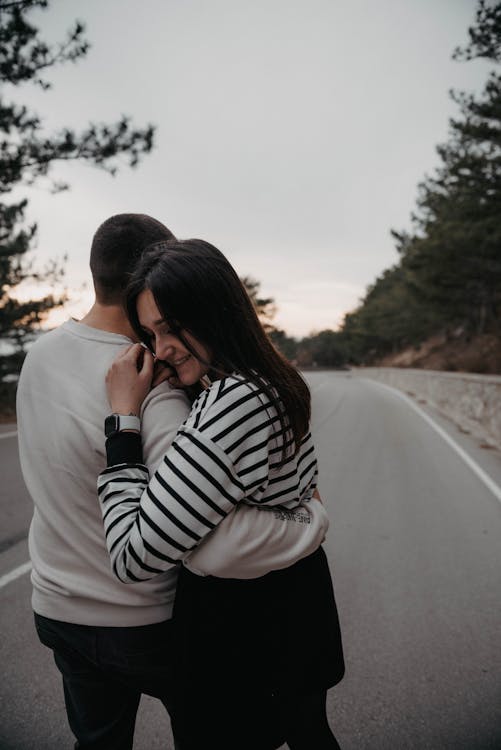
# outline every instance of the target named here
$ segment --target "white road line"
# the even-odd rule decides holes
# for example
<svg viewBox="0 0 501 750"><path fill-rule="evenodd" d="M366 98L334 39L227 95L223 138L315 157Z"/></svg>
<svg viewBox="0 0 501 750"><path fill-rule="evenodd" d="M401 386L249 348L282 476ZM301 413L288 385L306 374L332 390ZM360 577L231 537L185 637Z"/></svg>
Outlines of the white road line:
<svg viewBox="0 0 501 750"><path fill-rule="evenodd" d="M27 562L14 569L8 573L0 577L0 589L8 584L31 570L31 562Z"/></svg>
<svg viewBox="0 0 501 750"><path fill-rule="evenodd" d="M363 378L370 382L387 389L401 398L433 428L449 445L462 459L499 501L501 503L501 488L479 465L475 460L471 458L461 446L410 398L399 390L388 385L368 378Z"/></svg>
<svg viewBox="0 0 501 750"><path fill-rule="evenodd" d="M0 439L8 438L17 436L17 430L13 431L1 433L0 434Z"/></svg>

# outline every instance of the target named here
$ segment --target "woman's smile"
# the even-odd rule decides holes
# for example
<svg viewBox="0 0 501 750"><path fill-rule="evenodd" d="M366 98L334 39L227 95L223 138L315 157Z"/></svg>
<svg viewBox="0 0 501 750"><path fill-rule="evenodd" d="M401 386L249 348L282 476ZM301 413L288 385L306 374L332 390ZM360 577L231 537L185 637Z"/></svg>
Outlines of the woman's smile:
<svg viewBox="0 0 501 750"><path fill-rule="evenodd" d="M189 351L177 335L171 331L168 323L163 316L157 305L152 293L149 289L144 289L137 298L137 312L141 326L150 338L152 347L157 358L176 369L178 379L182 385L186 386L195 384L206 374L209 368L209 353L203 345L187 332L182 332L183 337L193 349L196 354L194 355Z"/></svg>
<svg viewBox="0 0 501 750"><path fill-rule="evenodd" d="M180 359L172 361L172 365L177 368L183 364L190 359L192 355L188 354Z"/></svg>

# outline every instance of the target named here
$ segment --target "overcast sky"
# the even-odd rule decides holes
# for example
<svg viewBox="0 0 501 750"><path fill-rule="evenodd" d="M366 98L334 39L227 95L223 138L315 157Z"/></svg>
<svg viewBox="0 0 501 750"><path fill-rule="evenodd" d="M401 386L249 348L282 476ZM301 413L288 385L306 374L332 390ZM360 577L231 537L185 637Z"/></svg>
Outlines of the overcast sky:
<svg viewBox="0 0 501 750"><path fill-rule="evenodd" d="M438 164L435 146L446 139L448 118L458 111L447 95L450 88L479 91L491 66L481 61L461 63L450 60L454 46L465 43L476 5L474 0L147 0L52 0L48 9L31 14L49 40L58 41L77 18L85 22L92 47L84 60L47 71L54 88L45 93L28 84L18 88L14 95L42 115L48 132L66 125L81 129L90 121L115 121L121 113L132 115L136 125L157 124L156 147L134 171L124 167L115 179L92 167L76 164L56 166L52 176L70 181L72 190L53 197L40 184L29 192L29 218L39 221L38 261L68 254L67 283L74 302L65 313L80 316L92 300L87 259L93 232L111 214L128 211L148 213L165 222L178 237L203 237L225 252L239 273L260 279L262 294L274 297L279 309L275 323L295 336L338 326L346 312L356 307L368 284L397 259L389 228L409 228L418 182Z"/></svg>

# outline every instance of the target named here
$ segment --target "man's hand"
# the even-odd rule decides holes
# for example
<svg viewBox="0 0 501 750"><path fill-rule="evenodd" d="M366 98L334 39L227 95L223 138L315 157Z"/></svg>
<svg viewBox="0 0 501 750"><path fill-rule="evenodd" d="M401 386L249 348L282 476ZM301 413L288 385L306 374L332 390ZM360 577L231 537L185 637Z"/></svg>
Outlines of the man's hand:
<svg viewBox="0 0 501 750"><path fill-rule="evenodd" d="M322 503L324 503L323 502L319 493L318 489L315 489L312 496L318 500Z"/></svg>
<svg viewBox="0 0 501 750"><path fill-rule="evenodd" d="M109 402L114 413L125 415L132 414L139 415L142 402L151 388L154 371L154 358L150 351L139 344L133 344L119 353L108 371L106 378L106 385Z"/></svg>

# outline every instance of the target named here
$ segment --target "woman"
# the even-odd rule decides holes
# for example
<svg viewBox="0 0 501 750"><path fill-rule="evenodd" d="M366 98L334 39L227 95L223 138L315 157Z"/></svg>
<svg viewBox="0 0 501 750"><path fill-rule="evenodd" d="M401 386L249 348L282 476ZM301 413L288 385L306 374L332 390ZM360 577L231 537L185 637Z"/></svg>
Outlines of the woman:
<svg viewBox="0 0 501 750"><path fill-rule="evenodd" d="M115 574L127 583L149 578L187 558L241 501L293 514L302 500L312 496L316 488L317 466L309 428L310 397L308 388L296 370L278 354L264 332L250 300L234 269L217 249L202 240L172 241L156 244L145 254L129 284L127 307L132 326L149 349L174 369L182 386L205 385L153 479L142 464L140 436L132 431L112 431L107 442L108 468L100 475L99 484L107 541ZM344 669L338 620L326 558L321 547L310 556L285 569L248 581L197 576L184 567L180 573L174 617L179 627L179 673L181 702L190 720L186 721L186 747L250 748L254 750L276 746L285 739L292 750L320 750L339 747L328 726L325 708L326 690L341 679ZM138 344L117 358L107 377L109 401L115 415L136 415L153 379L153 356Z"/></svg>

